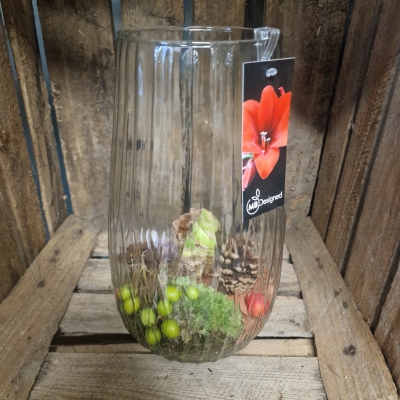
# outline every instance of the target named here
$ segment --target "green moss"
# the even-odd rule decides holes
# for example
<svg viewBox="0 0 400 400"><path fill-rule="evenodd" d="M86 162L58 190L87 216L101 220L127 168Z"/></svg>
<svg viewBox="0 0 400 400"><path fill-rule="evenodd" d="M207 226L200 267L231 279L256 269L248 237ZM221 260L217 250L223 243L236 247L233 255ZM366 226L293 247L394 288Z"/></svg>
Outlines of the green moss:
<svg viewBox="0 0 400 400"><path fill-rule="evenodd" d="M234 302L225 295L215 291L210 287L203 284L196 284L187 277L180 277L173 280L171 283L181 288L184 293L187 287L192 285L198 288L199 294L196 300L192 300L188 297L184 295L181 300L175 303L171 317L177 321L181 328L181 337L184 342L189 342L194 335L208 336L211 332L218 333L223 337L237 338L241 332L242 328L241 313L238 307L235 307Z"/></svg>

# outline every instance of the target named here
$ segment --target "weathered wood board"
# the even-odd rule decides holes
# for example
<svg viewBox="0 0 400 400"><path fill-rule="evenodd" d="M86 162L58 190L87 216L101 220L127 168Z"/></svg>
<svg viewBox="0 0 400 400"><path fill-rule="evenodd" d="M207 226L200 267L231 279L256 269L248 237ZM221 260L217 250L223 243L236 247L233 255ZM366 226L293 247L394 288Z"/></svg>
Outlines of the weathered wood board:
<svg viewBox="0 0 400 400"><path fill-rule="evenodd" d="M351 17L342 61L335 91L335 96L330 110L328 130L325 137L325 141L312 210L312 219L321 237L325 240L340 178L346 154L348 143L353 131L354 123L364 81L366 75L381 9L383 2L372 0L360 2L354 2L354 7Z"/></svg>
<svg viewBox="0 0 400 400"><path fill-rule="evenodd" d="M60 324L60 334L121 334L128 333L117 310L114 295L109 294L74 293L68 306L68 308ZM278 296L274 305L273 310L269 319L258 336L261 337L290 337L311 338L312 336L309 329L303 301L295 298L286 298Z"/></svg>
<svg viewBox="0 0 400 400"><path fill-rule="evenodd" d="M280 57L296 57L295 68L292 90L293 95L292 99L287 156L286 187L286 208L289 226L292 220L305 218L308 214L313 193L319 165L320 155L328 120L329 108L333 92L345 22L348 8L349 0L327 1L319 1L266 0L264 24L281 29L281 37L276 55Z"/></svg>
<svg viewBox="0 0 400 400"><path fill-rule="evenodd" d="M112 292L111 274L110 263L108 259L89 259L86 264L86 265L78 282L77 287L78 292ZM300 297L300 288L292 264L290 264L284 260L282 264L282 271L280 285L278 291L278 295Z"/></svg>
<svg viewBox="0 0 400 400"><path fill-rule="evenodd" d="M6 43L5 31L0 23L0 174L0 247L1 251L0 264L0 302L3 300L45 244L45 233L36 188L34 182L21 119Z"/></svg>
<svg viewBox="0 0 400 400"><path fill-rule="evenodd" d="M110 398L127 399L220 399L257 400L265 398L269 400L289 399L296 400L327 399L320 376L317 357L270 357L267 363L265 357L232 357L212 363L194 364L184 364L165 360L158 356L146 354L75 354L49 353L29 398L35 400L66 398L85 399L89 398L104 399Z"/></svg>
<svg viewBox="0 0 400 400"><path fill-rule="evenodd" d="M218 1L208 0L193 0L193 25L202 26L223 26L240 27L244 26L245 20L245 12L246 0L222 0Z"/></svg>
<svg viewBox="0 0 400 400"><path fill-rule="evenodd" d="M375 331L375 336L382 349L384 355L398 389L400 389L400 309L399 305L400 291L400 268L399 268L393 281L389 294L383 307L382 313L380 317L379 322Z"/></svg>
<svg viewBox="0 0 400 400"><path fill-rule="evenodd" d="M324 383L328 398L337 399L353 398L358 399L398 399L396 388L379 346L353 300L349 291L310 218L308 218L297 225L291 227L287 233L287 241L304 299L311 330L315 336L315 341L322 378Z"/></svg>
<svg viewBox="0 0 400 400"><path fill-rule="evenodd" d="M101 0L89 3L82 0L65 1L61 0L37 0L49 72L53 88L53 94L68 180L71 193L74 214L103 227L106 219L109 191L109 163L111 151L112 117L114 65L114 51L111 14L111 1Z"/></svg>
<svg viewBox="0 0 400 400"><path fill-rule="evenodd" d="M122 24L123 29L130 29L141 26L183 25L183 19L184 13L183 6L183 2L179 0L154 0L150 1L144 0L138 0L134 1L126 0L120 0Z"/></svg>
<svg viewBox="0 0 400 400"><path fill-rule="evenodd" d="M357 220L350 241L351 249L346 268L345 279L356 303L360 305L361 311L371 327L375 328L393 277L398 267L398 258L400 243L400 139L399 131L400 121L400 79L399 75L400 65L400 3L396 2L398 8L388 7L383 9L381 16L382 20L377 35L378 44L384 46L385 38L390 37L393 43L387 53L381 57L392 59L387 70L383 71L382 75L378 75L373 78L378 91L384 90L382 101L386 103L376 124L381 126L376 133L378 140L372 151L374 158L360 198L360 211L357 215ZM375 99L370 99L372 108L376 106Z"/></svg>
<svg viewBox="0 0 400 400"><path fill-rule="evenodd" d="M312 339L257 339L250 342L247 347L235 354L237 356L254 356L277 357L316 357L316 350ZM89 345L82 345L56 346L50 347L50 352L69 353L102 353L125 354L150 354L150 350L146 349L137 343L123 343L121 344Z"/></svg>
<svg viewBox="0 0 400 400"><path fill-rule="evenodd" d="M97 230L90 225L70 215L33 262L13 290L0 305L0 399L23 399L27 397L38 373L41 365L47 353L53 336L57 330L59 321L64 313L77 281L96 238Z"/></svg>
<svg viewBox="0 0 400 400"><path fill-rule="evenodd" d="M374 162L377 147L385 129L393 128L393 122L387 126L386 118L392 100L392 96L398 74L400 41L400 2L383 1L379 22L368 69L350 141L335 201L326 241L326 246L336 264L343 273L347 264L347 256L352 250L353 236L364 202L365 192L370 183L371 168ZM382 181L386 180L386 176L381 176ZM381 197L388 197L383 192ZM392 167L388 163L388 168Z"/></svg>
<svg viewBox="0 0 400 400"><path fill-rule="evenodd" d="M107 230L102 230L98 236L95 245L91 254L91 257L108 257L108 234ZM284 243L283 254L283 260L290 260L290 255L288 251L287 247Z"/></svg>
<svg viewBox="0 0 400 400"><path fill-rule="evenodd" d="M20 84L35 160L38 176L43 209L50 237L67 216L67 212L63 195L60 171L51 119L47 92L41 67L40 57L32 6L32 2L28 0L20 1L6 1L2 3L2 10Z"/></svg>

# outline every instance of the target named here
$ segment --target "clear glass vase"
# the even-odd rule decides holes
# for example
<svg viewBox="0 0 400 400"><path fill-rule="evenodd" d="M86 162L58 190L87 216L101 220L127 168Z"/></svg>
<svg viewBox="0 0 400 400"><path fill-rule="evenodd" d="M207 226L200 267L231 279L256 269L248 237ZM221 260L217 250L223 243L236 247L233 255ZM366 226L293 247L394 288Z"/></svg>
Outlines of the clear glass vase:
<svg viewBox="0 0 400 400"><path fill-rule="evenodd" d="M117 74L111 168L109 218L109 253L117 306L127 329L141 345L169 359L187 362L213 361L241 350L259 333L270 314L279 285L285 224L285 208L281 207L242 223L241 194L242 165L241 154L242 111L242 62L269 60L277 41L280 31L270 28L248 29L215 27L163 27L119 32L117 44Z"/></svg>

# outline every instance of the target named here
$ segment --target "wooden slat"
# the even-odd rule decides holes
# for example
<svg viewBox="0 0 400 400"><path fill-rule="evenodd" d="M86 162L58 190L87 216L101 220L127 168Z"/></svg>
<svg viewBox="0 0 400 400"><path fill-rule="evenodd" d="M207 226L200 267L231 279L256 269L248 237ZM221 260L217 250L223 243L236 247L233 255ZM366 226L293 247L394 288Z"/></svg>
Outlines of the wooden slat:
<svg viewBox="0 0 400 400"><path fill-rule="evenodd" d="M28 0L17 1L6 1L2 3L2 10L20 84L35 158L39 182L43 208L50 236L56 230L67 216L61 181L60 171L49 108L47 91L42 72L32 6L32 2Z"/></svg>
<svg viewBox="0 0 400 400"><path fill-rule="evenodd" d="M245 10L246 0L221 0L217 1L211 0L193 0L193 25L214 26L229 26L240 27L244 26L245 18Z"/></svg>
<svg viewBox="0 0 400 400"><path fill-rule="evenodd" d="M397 391L378 344L361 314L357 309L349 291L310 218L290 228L286 235L288 245L303 294L311 329L314 334L321 374L328 397L334 399L398 399Z"/></svg>
<svg viewBox="0 0 400 400"><path fill-rule="evenodd" d="M146 0L138 0L134 1L128 0L120 0L121 8L122 25L123 29L131 29L138 26L149 26L172 25L183 25L183 17L184 13L183 8L183 2L180 0L154 0L150 1Z"/></svg>
<svg viewBox="0 0 400 400"><path fill-rule="evenodd" d="M325 140L322 159L313 203L312 214L313 221L322 238L325 239L337 190L349 140L352 133L355 117L371 53L382 3L375 0L367 0L360 2L354 2L354 9L352 13L342 62L335 92L335 96L330 112L329 125Z"/></svg>
<svg viewBox="0 0 400 400"><path fill-rule="evenodd" d="M128 333L117 310L113 294L104 294L74 293L68 306L68 308L60 324L60 333L65 334L121 334ZM309 329L303 301L301 299L277 297L273 310L269 319L258 336L261 337L291 337L308 338L313 337Z"/></svg>
<svg viewBox="0 0 400 400"><path fill-rule="evenodd" d="M0 306L0 399L26 399L46 355L53 336L57 330L58 324L66 308L71 295L95 240L97 232L92 226L71 215L55 233L50 241L30 266L11 293Z"/></svg>
<svg viewBox="0 0 400 400"><path fill-rule="evenodd" d="M78 291L92 291L96 292L103 291L112 291L111 274L110 263L108 259L89 259L76 286ZM278 291L278 295L300 297L300 288L292 265L284 261L282 265L282 271L280 285Z"/></svg>
<svg viewBox="0 0 400 400"><path fill-rule="evenodd" d="M315 347L312 339L258 339L250 342L247 347L235 355L254 356L279 357L316 357L316 352ZM146 349L137 343L125 343L121 344L91 345L58 346L50 347L50 351L64 353L102 353L125 354L150 354L150 350Z"/></svg>
<svg viewBox="0 0 400 400"><path fill-rule="evenodd" d="M400 309L399 305L400 291L400 267L397 272L388 296L384 305L378 325L375 331L375 336L382 349L384 355L398 389L400 389Z"/></svg>
<svg viewBox="0 0 400 400"><path fill-rule="evenodd" d="M108 234L107 230L102 230L99 234L94 247L91 254L91 257L108 257Z"/></svg>
<svg viewBox="0 0 400 400"><path fill-rule="evenodd" d="M17 100L6 43L5 32L0 22L0 173L0 250L1 254L0 261L0 302L3 300L45 244L45 236L38 198L33 178Z"/></svg>
<svg viewBox="0 0 400 400"><path fill-rule="evenodd" d="M289 131L286 179L286 209L289 225L292 220L305 218L308 214L313 193L319 164L321 150L328 119L330 102L332 96L349 0L326 1L290 0L265 0L265 24L281 29L281 41L278 45L277 57L296 57L292 93L293 93Z"/></svg>
<svg viewBox="0 0 400 400"><path fill-rule="evenodd" d="M107 230L102 230L99 234L95 245L91 254L91 257L108 257L108 234ZM283 253L283 260L290 260L290 255L287 248L286 244L284 244Z"/></svg>
<svg viewBox="0 0 400 400"><path fill-rule="evenodd" d="M31 400L63 398L86 399L90 398L103 399L191 399L250 399L255 400L266 398L270 400L289 399L297 400L326 399L319 372L317 359L313 357L270 357L267 363L265 357L232 357L212 363L194 364L184 364L165 360L158 356L145 354L68 354L50 353L47 357L35 386L30 395Z"/></svg>
<svg viewBox="0 0 400 400"><path fill-rule="evenodd" d="M342 272L346 267L347 256L353 243L354 230L358 222L359 215L364 203L365 191L369 184L369 178L378 143L387 125L386 116L392 101L392 92L398 75L400 43L400 2L384 1L382 5L382 9L368 69L358 109L353 132L349 143L349 147L343 169L326 240L326 245L335 262ZM382 192L383 197L388 196ZM382 180L387 179L383 175Z"/></svg>
<svg viewBox="0 0 400 400"><path fill-rule="evenodd" d="M396 17L391 22L392 29L387 30L386 34L396 43L396 55L388 53L385 57L392 57L392 66L394 70L376 78L376 85L387 86L387 92L385 101L388 105L383 110L381 129L377 133L379 140L374 150L375 155L369 178L366 183L365 194L362 199L362 206L351 240L351 249L346 269L345 280L357 304L361 305L361 311L371 326L375 328L392 279L398 267L398 254L400 247L400 139L399 131L400 121L400 79L399 75L400 65L400 2L397 9L386 10L395 13Z"/></svg>
<svg viewBox="0 0 400 400"><path fill-rule="evenodd" d="M89 3L83 0L66 1L62 0L37 0L49 72L52 84L59 131L63 145L63 152L75 215L103 226L106 219L108 200L109 165L112 124L113 86L114 68L114 52L112 31L111 4L110 0L101 0Z"/></svg>

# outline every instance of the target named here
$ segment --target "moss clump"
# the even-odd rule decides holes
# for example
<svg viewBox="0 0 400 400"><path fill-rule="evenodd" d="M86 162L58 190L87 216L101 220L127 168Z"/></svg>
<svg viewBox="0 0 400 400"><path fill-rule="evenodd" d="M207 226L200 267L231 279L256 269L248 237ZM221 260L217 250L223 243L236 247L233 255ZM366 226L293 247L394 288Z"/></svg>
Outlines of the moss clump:
<svg viewBox="0 0 400 400"><path fill-rule="evenodd" d="M180 288L184 294L189 286L195 286L198 290L198 297L194 300L184 295L178 302L174 303L173 310L171 317L179 323L181 331L181 338L186 344L196 335L207 336L211 333L217 333L222 337L232 338L236 339L240 335L243 326L239 307L235 307L234 301L230 299L225 295L216 291L211 287L201 284L196 284L187 277L179 277L170 282Z"/></svg>

